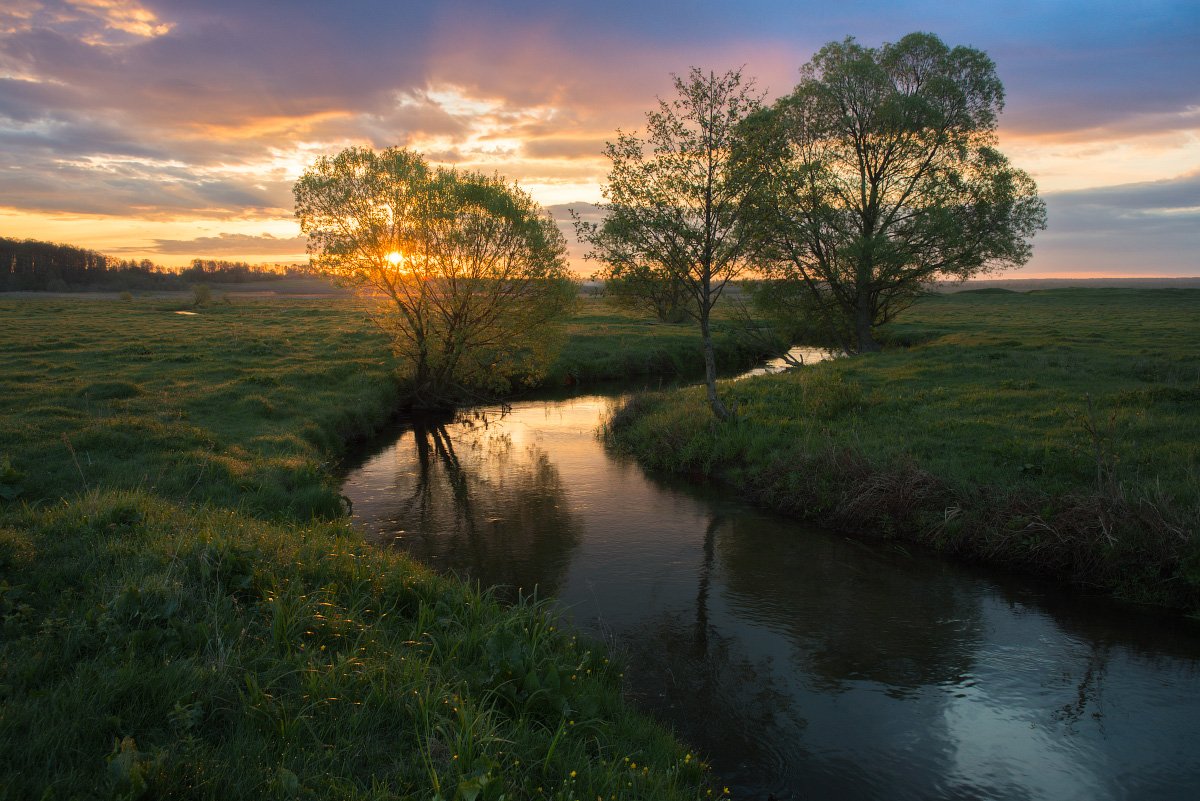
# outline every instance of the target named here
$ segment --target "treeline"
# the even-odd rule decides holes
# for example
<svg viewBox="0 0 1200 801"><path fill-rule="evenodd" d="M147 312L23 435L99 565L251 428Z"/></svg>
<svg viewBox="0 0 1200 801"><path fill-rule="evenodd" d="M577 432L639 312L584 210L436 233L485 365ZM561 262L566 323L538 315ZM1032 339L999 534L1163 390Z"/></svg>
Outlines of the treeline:
<svg viewBox="0 0 1200 801"><path fill-rule="evenodd" d="M194 259L189 266L180 272L180 276L188 282L200 282L239 283L255 281L279 279L296 271L294 267L254 266L244 262L232 262L217 260Z"/></svg>
<svg viewBox="0 0 1200 801"><path fill-rule="evenodd" d="M243 262L196 259L186 268L179 270L158 265L148 259L136 260L115 258L90 249L29 239L21 240L0 237L0 291L162 290L183 289L194 283L236 283L277 279L303 270L292 265L253 265Z"/></svg>

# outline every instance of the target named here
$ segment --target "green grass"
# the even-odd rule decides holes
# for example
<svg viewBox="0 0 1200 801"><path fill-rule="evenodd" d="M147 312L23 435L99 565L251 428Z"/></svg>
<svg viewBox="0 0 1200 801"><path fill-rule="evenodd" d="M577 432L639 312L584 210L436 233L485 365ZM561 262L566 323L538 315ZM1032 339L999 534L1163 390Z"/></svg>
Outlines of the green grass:
<svg viewBox="0 0 1200 801"><path fill-rule="evenodd" d="M391 415L398 394L384 344L357 301L323 299L219 304L182 316L167 301L0 301L0 752L0 798L596 798L696 799L706 792L704 769L673 738L623 704L620 671L596 646L555 628L554 615L541 603L500 604L487 593L435 575L401 555L366 546L348 523L331 468L346 440L371 434Z"/></svg>
<svg viewBox="0 0 1200 801"><path fill-rule="evenodd" d="M686 378L703 376L703 358L697 324L690 321L678 324L665 324L631 310L615 307L601 299L587 298L581 302L581 308L568 327L568 338L563 351L549 371L546 384L553 386L646 376ZM749 368L773 351L782 349L782 343L765 343L744 337L736 321L725 315L725 308L719 306L714 324L714 342L718 367L723 372L736 372Z"/></svg>
<svg viewBox="0 0 1200 801"><path fill-rule="evenodd" d="M724 426L710 421L700 389L638 398L611 422L610 438L652 468L715 477L780 510L869 535L901 536L973 558L1044 572L1145 602L1200 609L1200 549L1197 545L1200 480L1200 291L1098 289L1008 293L962 293L925 299L884 332L890 345L884 352L725 385L726 397L738 405L737 421Z"/></svg>

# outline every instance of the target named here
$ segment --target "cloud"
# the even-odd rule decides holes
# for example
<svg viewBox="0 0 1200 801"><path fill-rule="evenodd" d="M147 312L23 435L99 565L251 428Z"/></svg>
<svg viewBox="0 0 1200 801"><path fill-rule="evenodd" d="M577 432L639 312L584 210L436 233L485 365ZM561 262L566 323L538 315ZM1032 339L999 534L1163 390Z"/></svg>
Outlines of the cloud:
<svg viewBox="0 0 1200 801"><path fill-rule="evenodd" d="M134 158L86 158L70 160L30 153L23 162L0 165L0 207L23 211L38 211L53 215L91 215L140 218L150 220L185 219L237 219L259 217L290 217L292 211L291 182L264 182L259 178L247 179L234 176L197 172L185 165Z"/></svg>
<svg viewBox="0 0 1200 801"><path fill-rule="evenodd" d="M1041 4L1024 37L992 35L999 40L990 50L1008 90L1009 102L1003 125L1022 132L1126 131L1170 121L1174 115L1200 106L1200 84L1183 76L1200 74L1200 51L1194 44L1200 37L1200 7L1186 0L1167 0L1135 7L1117 2L1092 3L1078 2Z"/></svg>
<svg viewBox="0 0 1200 801"><path fill-rule="evenodd" d="M797 82L797 70L821 44L852 34L872 47L913 30L936 30L948 43L977 45L994 57L1009 94L1002 125L1029 148L1084 147L1151 137L1163 155L1154 170L1174 159L1173 171L1192 168L1196 157L1200 83L1186 79L1200 72L1200 8L1191 0L1157 0L1134 7L1120 0L1080 0L1024 5L988 0L949 13L938 0L819 5L813 0L750 0L736 7L718 0L697 0L682 14L676 5L617 0L606 3L460 0L428 3L293 1L286 4L215 0L5 0L0 6L0 207L47 215L81 214L140 220L290 220L292 182L312 159L352 145L408 145L436 160L516 178L545 202L597 197L606 169L601 150L617 129L639 129L656 96L671 94L670 74L694 65L721 70L740 65L777 97ZM1091 162L1071 156L1042 164L1082 173Z"/></svg>
<svg viewBox="0 0 1200 801"><path fill-rule="evenodd" d="M154 13L133 0L66 0L69 6L78 9L103 21L105 28L144 38L150 38L164 35L170 31L173 25L159 20Z"/></svg>
<svg viewBox="0 0 1200 801"><path fill-rule="evenodd" d="M578 138L548 137L539 139L526 140L523 145L525 154L531 158L552 159L575 159L586 158L597 159L603 156L607 140L591 138Z"/></svg>
<svg viewBox="0 0 1200 801"><path fill-rule="evenodd" d="M37 27L0 38L0 58L43 81L82 89L78 108L100 109L130 115L130 123L186 129L194 125L245 126L265 117L302 116L332 112L362 112L374 109L399 86L423 83L420 43L401 43L386 49L345 37L340 42L302 16L281 13L252 24L263 9L248 9L240 15L212 13L189 24L179 24L165 35L105 47L88 42L91 33L107 30L99 24L86 33L64 25Z"/></svg>
<svg viewBox="0 0 1200 801"><path fill-rule="evenodd" d="M308 238L303 236L289 237L276 237L266 233L259 235L221 233L214 237L199 237L185 240L171 239L155 239L152 251L166 255L276 255L305 253Z"/></svg>
<svg viewBox="0 0 1200 801"><path fill-rule="evenodd" d="M591 275L599 269L599 265L585 259L589 247L578 241L575 232L573 210L581 222L600 224L604 218L604 213L596 204L581 202L547 205L547 210L555 221L567 243L569 268L578 275L583 276Z"/></svg>
<svg viewBox="0 0 1200 801"><path fill-rule="evenodd" d="M1200 214L1200 172L1167 180L1137 183L1052 194L1047 198L1066 225L1077 229L1081 227L1090 229L1096 225L1098 215L1110 220L1122 218L1142 218L1148 215L1168 215L1175 217ZM1200 237L1200 227L1196 233Z"/></svg>
<svg viewBox="0 0 1200 801"><path fill-rule="evenodd" d="M1030 271L1052 272L1075 269L1083 271L1189 275L1200 275L1200 172L1162 181L1145 182L1077 191L1047 194L1048 229L1035 239L1035 257Z"/></svg>

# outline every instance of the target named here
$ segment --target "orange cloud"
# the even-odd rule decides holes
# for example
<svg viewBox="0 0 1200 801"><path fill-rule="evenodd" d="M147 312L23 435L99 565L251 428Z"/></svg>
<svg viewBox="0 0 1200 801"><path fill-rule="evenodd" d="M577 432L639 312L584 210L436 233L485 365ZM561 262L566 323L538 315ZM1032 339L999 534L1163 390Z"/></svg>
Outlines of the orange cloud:
<svg viewBox="0 0 1200 801"><path fill-rule="evenodd" d="M114 30L144 38L152 38L165 35L174 27L172 23L163 22L151 11L133 0L67 0L69 6L94 16L103 21L107 29Z"/></svg>

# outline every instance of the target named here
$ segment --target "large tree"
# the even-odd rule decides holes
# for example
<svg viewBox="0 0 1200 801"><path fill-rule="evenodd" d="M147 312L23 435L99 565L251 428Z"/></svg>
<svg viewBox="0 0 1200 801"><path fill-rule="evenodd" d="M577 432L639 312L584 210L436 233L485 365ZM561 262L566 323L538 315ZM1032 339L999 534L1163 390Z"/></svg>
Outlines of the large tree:
<svg viewBox="0 0 1200 801"><path fill-rule="evenodd" d="M930 283L969 277L1026 262L1031 254L1030 237L1045 225L1045 210L1030 176L1012 166L997 149L996 125L1005 95L993 63L981 50L947 46L934 34L914 33L878 48L863 47L851 38L824 46L802 70L802 80L792 93L747 121L742 163L757 174L754 197L760 234L770 249L770 295L777 304L791 296L849 352L878 350L873 329L910 304Z"/></svg>
<svg viewBox="0 0 1200 801"><path fill-rule="evenodd" d="M406 366L409 401L415 408L445 406L483 392L498 392L541 375L559 339L557 325L571 312L576 292L565 267L565 242L555 223L524 191L500 178L449 169L432 170L418 154L398 147L380 151L351 147L336 156L319 158L295 184L296 214L308 239L313 268L383 300L374 319L390 336L395 350Z"/></svg>
<svg viewBox="0 0 1200 801"><path fill-rule="evenodd" d="M616 282L661 291L681 288L687 301L685 311L699 324L709 404L714 414L722 420L730 415L716 391L716 368L711 326L712 312L728 283L749 267L751 237L742 219L747 186L730 159L737 148L743 119L759 108L759 98L734 70L720 76L693 68L686 79L675 76L676 97L670 102L660 99L658 111L648 112L645 137L623 133L605 149L612 166L604 189L606 220L598 225L576 221L579 238L591 245L590 257L606 264L606 276Z"/></svg>

